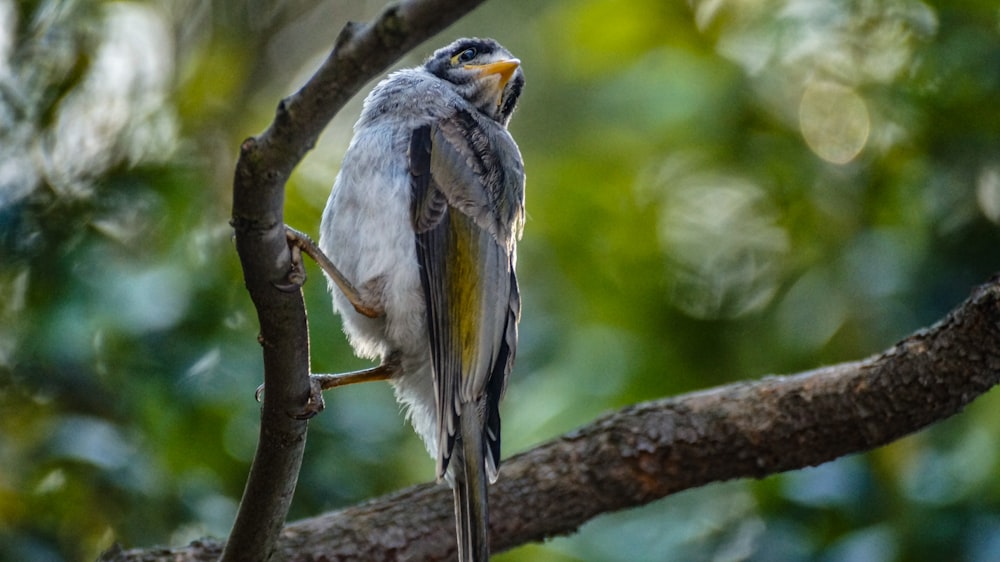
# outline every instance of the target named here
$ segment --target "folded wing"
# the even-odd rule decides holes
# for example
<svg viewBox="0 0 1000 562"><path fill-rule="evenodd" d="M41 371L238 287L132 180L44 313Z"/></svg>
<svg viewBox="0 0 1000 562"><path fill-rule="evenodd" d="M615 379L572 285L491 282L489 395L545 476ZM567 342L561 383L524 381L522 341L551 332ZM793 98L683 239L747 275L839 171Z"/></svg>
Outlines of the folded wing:
<svg viewBox="0 0 1000 562"><path fill-rule="evenodd" d="M515 246L523 223L524 175L519 151L505 129L495 123L479 121L475 115L460 110L448 118L412 132L409 155L412 180L412 218L416 236L416 247L427 308L431 353L438 404L438 476L444 475L452 455L461 412L477 412L481 418L489 479L495 480L500 451L499 405L515 354L520 301L515 274Z"/></svg>

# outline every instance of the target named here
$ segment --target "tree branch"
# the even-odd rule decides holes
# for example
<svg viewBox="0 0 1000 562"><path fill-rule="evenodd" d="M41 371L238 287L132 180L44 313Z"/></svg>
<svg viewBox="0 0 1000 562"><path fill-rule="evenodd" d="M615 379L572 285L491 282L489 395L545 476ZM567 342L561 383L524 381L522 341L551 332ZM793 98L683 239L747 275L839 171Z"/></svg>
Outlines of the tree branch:
<svg viewBox="0 0 1000 562"><path fill-rule="evenodd" d="M495 551L573 531L597 514L648 503L669 494L713 482L746 477L759 478L783 471L817 465L846 454L864 451L890 442L957 413L1000 381L1000 276L974 291L971 297L934 326L914 334L878 356L789 376L769 377L628 407L504 462L500 480L491 488L492 542ZM290 524L282 532L277 547L282 559L298 561L327 560L447 560L454 556L450 491L444 485L424 484L360 505ZM206 560L219 545L204 542L173 550L120 552L111 560Z"/></svg>
<svg viewBox="0 0 1000 562"><path fill-rule="evenodd" d="M243 142L234 180L232 225L248 291L257 310L264 361L265 394L258 447L230 539L222 557L223 561L269 560L293 494L304 447L307 423L290 418L289 413L301 410L309 394L309 352L308 329L301 291L283 292L277 289L290 272L290 253L285 239L283 214L284 186L290 174L338 110L367 82L416 45L440 31L479 4L481 0L425 0L389 5L372 24L349 24L344 27L330 56L300 91L280 102L273 122L263 134Z"/></svg>

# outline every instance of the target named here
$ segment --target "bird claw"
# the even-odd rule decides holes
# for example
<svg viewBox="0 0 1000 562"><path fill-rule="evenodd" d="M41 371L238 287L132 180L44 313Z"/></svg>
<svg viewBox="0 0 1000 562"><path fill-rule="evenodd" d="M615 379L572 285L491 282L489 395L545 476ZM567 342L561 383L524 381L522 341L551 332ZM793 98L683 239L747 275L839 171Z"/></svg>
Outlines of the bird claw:
<svg viewBox="0 0 1000 562"><path fill-rule="evenodd" d="M305 284L307 277L306 270L302 258L302 250L293 235L288 232L290 228L286 227L286 237L289 243L289 247L291 254L289 271L284 279L280 281L272 283L274 287L283 292L294 292L298 290Z"/></svg>
<svg viewBox="0 0 1000 562"><path fill-rule="evenodd" d="M310 376L310 392L305 404L299 411L289 411L288 416L297 420L309 420L325 409L325 402L322 394L324 389L320 380L313 376ZM256 390L254 395L257 402L261 402L264 392L264 386L262 383Z"/></svg>
<svg viewBox="0 0 1000 562"><path fill-rule="evenodd" d="M289 416L297 420L306 420L310 419L325 409L325 402L323 396L323 389L319 381L314 377L310 376L310 392L306 403L300 411L296 412L290 412Z"/></svg>

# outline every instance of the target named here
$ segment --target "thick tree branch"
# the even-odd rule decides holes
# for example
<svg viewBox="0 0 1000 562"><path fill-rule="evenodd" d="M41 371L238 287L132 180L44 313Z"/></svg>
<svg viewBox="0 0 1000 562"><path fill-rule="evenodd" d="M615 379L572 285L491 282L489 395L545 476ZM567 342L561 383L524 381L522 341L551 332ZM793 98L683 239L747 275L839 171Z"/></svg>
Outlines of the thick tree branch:
<svg viewBox="0 0 1000 562"><path fill-rule="evenodd" d="M280 103L274 121L264 133L243 143L234 178L232 225L248 291L257 310L264 361L265 395L258 446L237 518L222 560L243 562L269 559L294 491L306 435L306 423L292 419L288 414L301 410L309 394L309 349L307 320L301 292L281 292L275 285L282 284L290 270L290 255L285 238L283 212L284 186L292 171L336 113L367 82L416 45L441 30L478 5L482 0L423 0L390 5L372 24L347 24L328 59L301 90Z"/></svg>
<svg viewBox="0 0 1000 562"><path fill-rule="evenodd" d="M862 361L832 366L792 376L771 377L628 407L504 462L499 482L490 489L493 550L499 551L550 536L569 533L600 513L641 505L678 491L732 478L758 477L819 464L846 454L869 450L951 416L1000 381L1000 278L995 278L937 324L913 335L881 354ZM426 484L347 509L290 524L282 531L277 548L283 559L301 561L330 560L449 560L454 554L450 491L443 485ZM200 543L174 550L119 552L113 560L208 560L219 545Z"/></svg>

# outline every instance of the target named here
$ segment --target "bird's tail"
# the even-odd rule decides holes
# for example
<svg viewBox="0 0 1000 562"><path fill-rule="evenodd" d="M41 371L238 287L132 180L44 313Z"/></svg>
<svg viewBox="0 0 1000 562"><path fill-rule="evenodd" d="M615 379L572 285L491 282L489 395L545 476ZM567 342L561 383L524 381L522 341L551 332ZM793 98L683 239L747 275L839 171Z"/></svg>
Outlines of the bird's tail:
<svg viewBox="0 0 1000 562"><path fill-rule="evenodd" d="M485 470L485 451L481 423L474 404L466 404L460 417L461 431L461 438L452 460L454 481L453 487L459 562L486 562L489 558L488 508L487 481Z"/></svg>

